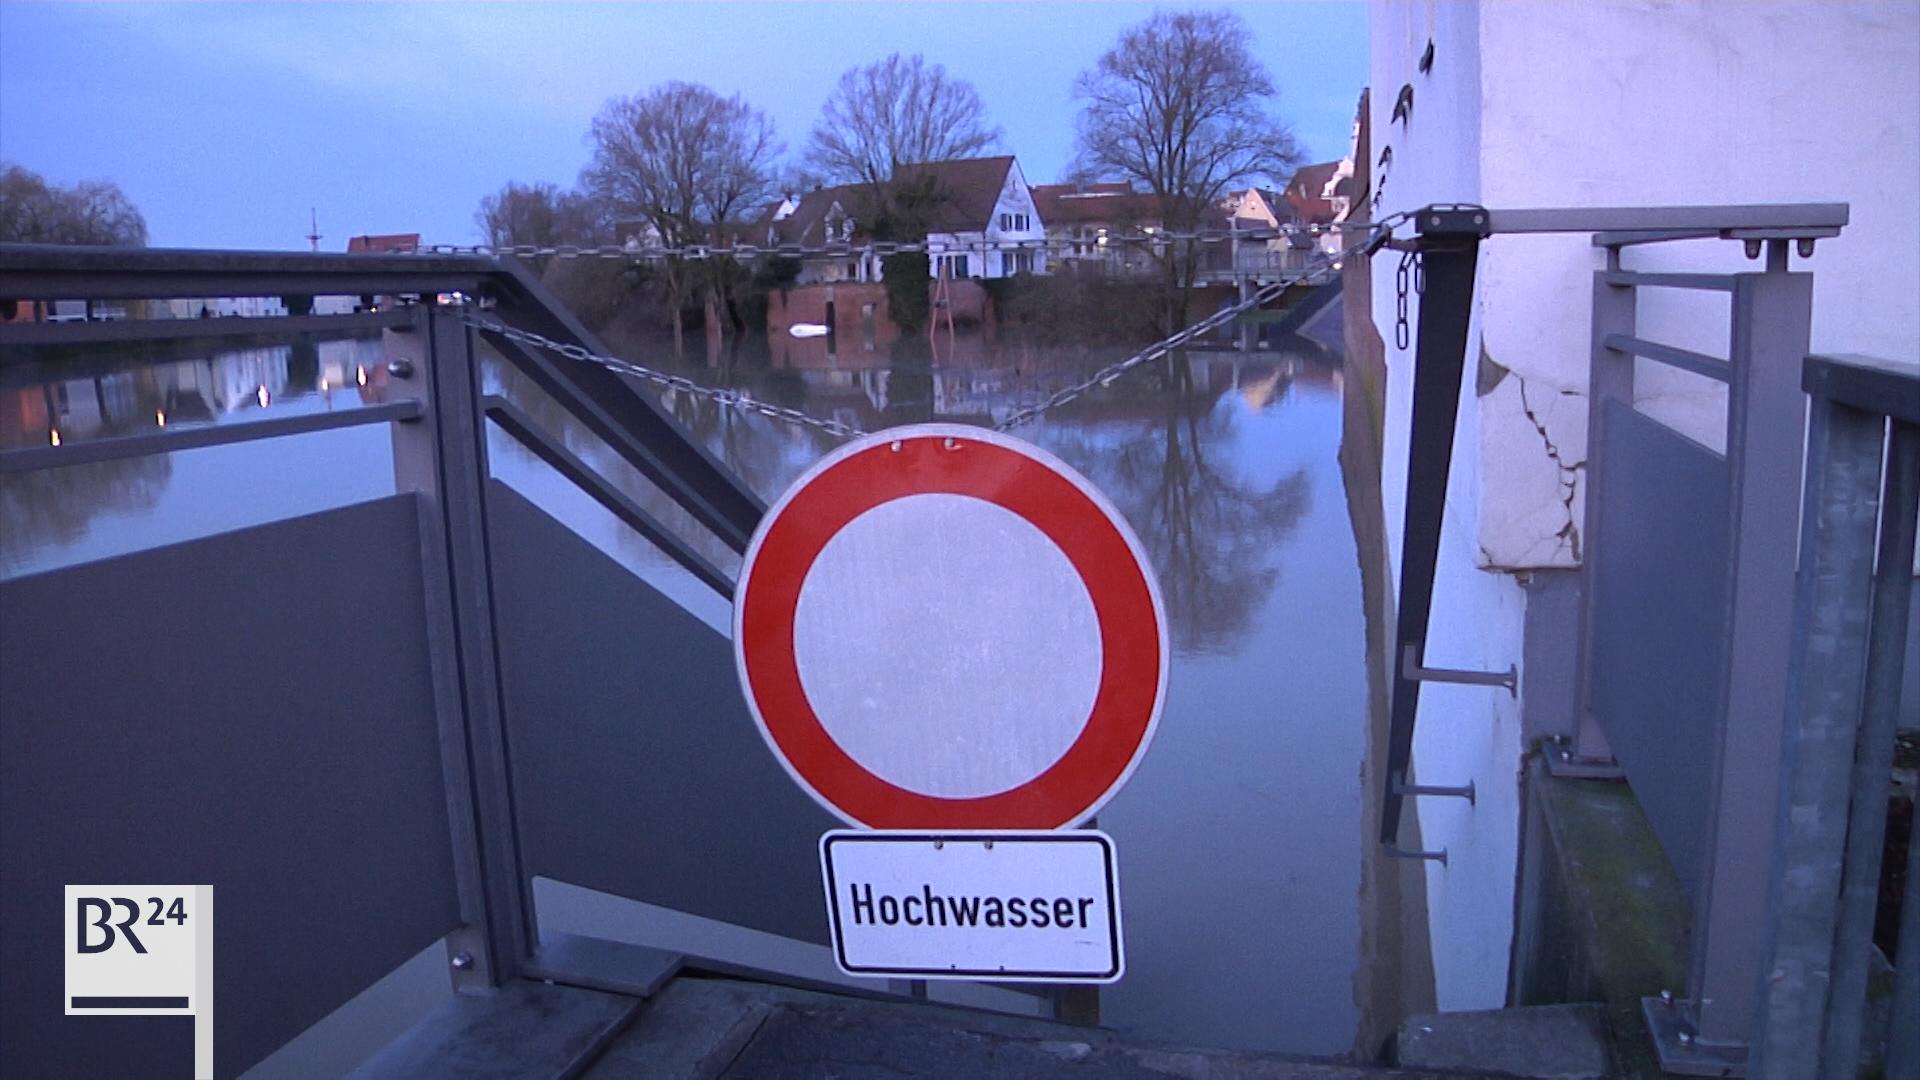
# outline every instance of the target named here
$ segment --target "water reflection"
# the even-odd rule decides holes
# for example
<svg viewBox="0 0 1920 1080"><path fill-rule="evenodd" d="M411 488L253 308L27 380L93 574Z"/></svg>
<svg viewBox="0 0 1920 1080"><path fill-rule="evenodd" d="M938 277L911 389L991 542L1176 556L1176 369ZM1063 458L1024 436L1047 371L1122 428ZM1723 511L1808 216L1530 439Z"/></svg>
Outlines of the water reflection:
<svg viewBox="0 0 1920 1080"><path fill-rule="evenodd" d="M1094 480L1134 526L1159 573L1177 651L1214 654L1231 650L1282 571L1270 554L1307 512L1313 489L1304 466L1268 478L1246 468L1233 447L1246 417L1277 411L1304 394L1337 402L1341 376L1338 357L1306 338L1289 338L1275 348L1246 353L1186 353L1101 389L1015 432L1052 450ZM883 350L845 355L828 352L825 337L708 352L706 363L678 369L707 385L740 389L761 400L872 431L901 424L936 421L990 426L1076 382L1126 350L1049 350L993 346L981 336L900 338ZM826 433L721 407L708 397L660 390L655 399L768 501L839 441ZM615 351L671 370L670 347L631 340ZM671 502L628 491L651 510L670 515ZM596 440L583 434L569 444L591 456ZM560 431L571 430L556 404L548 412Z"/></svg>
<svg viewBox="0 0 1920 1080"><path fill-rule="evenodd" d="M317 340L305 335L288 344L215 349L154 345L130 356L125 349L21 348L10 352L0 374L0 447L65 446L152 431L244 421L265 414L309 412L358 404L378 393L361 375L383 353L378 339ZM0 476L0 577L53 567L183 537L178 527L143 535L142 523L154 520L173 488L180 454L159 454ZM206 532L244 519L269 520L242 512L209 518ZM112 535L96 533L96 524L110 518ZM233 458L231 449L192 452ZM333 486L331 479L319 479L321 489ZM275 505L300 505L298 497ZM270 453L254 454L263 464Z"/></svg>

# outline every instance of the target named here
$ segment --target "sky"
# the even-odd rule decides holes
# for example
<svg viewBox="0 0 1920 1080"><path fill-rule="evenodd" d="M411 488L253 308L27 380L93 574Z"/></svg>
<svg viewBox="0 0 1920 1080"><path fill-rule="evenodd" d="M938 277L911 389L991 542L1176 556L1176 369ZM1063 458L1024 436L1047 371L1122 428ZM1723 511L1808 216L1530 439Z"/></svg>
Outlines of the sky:
<svg viewBox="0 0 1920 1080"><path fill-rule="evenodd" d="M896 52L921 54L974 84L1032 184L1057 180L1073 157L1073 78L1155 6L1122 2L720 3L548 4L40 3L0 2L0 158L62 184L105 178L119 183L147 218L151 246L303 250L314 210L325 250L342 250L349 235L418 231L428 243L474 243L478 201L511 180L573 185L590 154L584 136L602 103L676 78L739 94L768 113L794 156L841 72ZM1243 16L1280 93L1275 105L1314 162L1343 156L1366 71L1366 11L1361 2L1223 3Z"/></svg>

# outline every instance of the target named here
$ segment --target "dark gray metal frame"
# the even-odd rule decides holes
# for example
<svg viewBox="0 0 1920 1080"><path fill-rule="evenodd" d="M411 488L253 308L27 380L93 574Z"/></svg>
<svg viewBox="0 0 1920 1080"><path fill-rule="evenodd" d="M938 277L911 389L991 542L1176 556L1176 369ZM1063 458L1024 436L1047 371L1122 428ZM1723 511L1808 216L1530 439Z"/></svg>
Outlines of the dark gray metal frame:
<svg viewBox="0 0 1920 1080"><path fill-rule="evenodd" d="M32 300L252 296L381 296L392 308L358 315L196 320L135 319L65 325L0 324L0 368L18 365L31 377L34 354L9 347L245 336L280 341L295 333L386 330L386 400L362 407L225 425L175 427L136 436L0 451L0 473L13 473L374 424L392 430L397 488L417 498L424 615L461 925L448 936L449 968L456 989L485 989L526 974L566 982L577 965L581 984L649 993L661 976L649 958L621 980L622 960L651 952L570 939L557 951L541 949L532 906L532 882L523 870L504 703L491 542L487 429L496 424L724 598L733 590L729 578L506 400L482 395L476 335L460 310L439 300L447 294L488 307L493 320L606 352L517 264L474 258L246 254L0 245L0 297ZM742 552L764 508L756 497L663 411L617 375L493 341L499 354L731 549ZM31 761L8 756L6 769L33 768ZM797 895L781 902L817 906Z"/></svg>
<svg viewBox="0 0 1920 1080"><path fill-rule="evenodd" d="M383 331L386 368L378 404L235 424L172 427L142 435L0 451L0 475L374 424L390 428L397 490L415 501L426 664L436 722L459 922L446 939L451 980L457 990L482 991L528 977L644 996L680 966L789 982L796 980L723 962L568 936L541 940L533 902L534 865L523 806L536 792L516 788L513 696L530 688L510 681L513 641L527 642L526 628L502 624L504 560L519 559L518 598L524 612L526 553L493 550L503 537L522 540L537 509L491 476L488 432L498 429L723 598L733 595L730 577L508 397L485 393L478 356L482 341L612 455L643 477L727 548L742 554L764 509L760 501L672 418L625 379L600 367L564 360L475 327L468 306L486 308L488 320L603 353L607 352L517 263L472 257L289 255L0 245L0 297L34 300L252 296L379 296L386 309L352 315L192 320L134 319L61 325L0 323L0 379L42 375L33 346L241 337L280 341L295 333ZM826 827L825 816L787 786L770 757L727 775L780 786L765 798L741 802L778 815L786 830ZM818 921L814 889L797 887L789 865L760 922L797 936ZM708 679L697 693L679 692L676 715L695 725L737 692L731 677ZM694 903L729 886L720 880L666 891ZM573 864L608 845L602 828L565 853ZM758 742L745 721L727 736L731 757L753 756L736 738ZM800 861L817 873L813 844L795 845ZM636 774L626 786L679 791ZM33 762L0 756L6 770L33 768ZM572 535L548 521L549 543ZM600 558L583 542L568 558ZM636 581L619 583L670 605ZM751 910L754 900L735 897L732 910ZM698 851L706 850L697 832L683 839ZM653 677L663 692L677 672ZM552 769L533 782L555 783Z"/></svg>
<svg viewBox="0 0 1920 1080"><path fill-rule="evenodd" d="M1693 920L1687 994L1654 1010L1666 1068L1714 1075L1741 1065L1754 1014L1757 973L1767 931L1761 900L1777 829L1752 807L1771 803L1777 786L1793 622L1792 595L1804 405L1795 374L1810 344L1812 275L1788 270L1789 240L1809 247L1829 229L1778 225L1766 239L1764 271L1726 275L1641 275L1622 269L1619 236L1596 237L1607 253L1607 268L1595 274L1586 532L1590 556L1571 744L1549 761L1561 775L1599 775L1625 770L1692 898ZM1634 357L1645 358L1728 384L1725 452L1719 454L1672 434L1633 410ZM1648 573L1647 560L1608 558L1664 528L1675 545L1696 545L1701 565L1669 595L1682 608L1688 590L1701 587L1699 605L1719 605L1715 624L1683 641L1647 621L1659 613L1613 600L1630 579ZM1637 289L1645 287L1724 291L1731 294L1729 350L1725 360L1642 340L1635 333ZM1610 689L1658 679L1644 665L1608 665L1619 643L1650 634L1687 671L1701 672L1697 698L1670 684L1663 701L1643 707ZM1686 490L1697 514L1725 516L1689 534L1676 516L1635 511L1637 491L1652 493L1687 475L1682 461L1717 462L1718 476ZM1649 471L1616 475L1625 439L1665 438Z"/></svg>
<svg viewBox="0 0 1920 1080"><path fill-rule="evenodd" d="M1606 400L1631 399L1631 351L1643 350L1654 358L1716 375L1726 371L1726 362L1634 338L1632 288L1641 285L1743 289L1732 276L1627 274L1619 265L1620 247L1679 239L1714 238L1741 240L1752 255L1764 241L1784 273L1787 240L1794 240L1806 256L1817 239L1836 235L1849 219L1846 204L1499 210L1472 206L1430 206L1412 214L1416 237L1393 246L1420 253L1425 282L1419 299L1406 502L1396 628L1388 758L1382 779L1381 841L1390 855L1445 861L1445 851L1407 851L1396 845L1404 797L1425 793L1407 785L1421 683L1449 682L1514 688L1519 672L1466 672L1428 668L1424 661L1434 573L1450 471L1455 419L1463 376L1478 246L1484 238L1504 234L1589 233L1610 254L1596 286L1593 408L1596 419ZM1735 300L1746 311L1793 298L1769 292L1751 292ZM1778 340L1736 336L1734 352L1783 348ZM1596 727L1587 723L1582 751L1605 746ZM1778 420L1780 395L1768 393L1766 419ZM1591 482L1588 489L1588 535L1592 536L1595 507ZM1625 359L1624 380L1619 365L1601 357ZM1610 766L1610 756L1598 748L1596 758ZM1788 322L1764 328L1792 330Z"/></svg>

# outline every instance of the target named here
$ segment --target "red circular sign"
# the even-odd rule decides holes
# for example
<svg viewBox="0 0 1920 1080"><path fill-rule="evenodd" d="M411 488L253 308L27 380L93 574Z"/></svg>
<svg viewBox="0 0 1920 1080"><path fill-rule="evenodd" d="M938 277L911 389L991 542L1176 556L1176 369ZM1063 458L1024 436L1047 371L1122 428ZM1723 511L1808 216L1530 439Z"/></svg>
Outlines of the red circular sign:
<svg viewBox="0 0 1920 1080"><path fill-rule="evenodd" d="M1141 548L1119 515L1086 480L1044 451L994 432L954 425L917 425L863 438L834 452L803 475L767 513L748 548L737 589L734 625L735 654L747 701L764 737L787 770L818 802L854 824L877 828L1058 828L1084 821L1130 777L1156 727L1165 693L1168 651L1165 619L1158 590ZM1097 677L1083 726L1052 763L1007 788L963 797L917 789L865 766L828 730L805 686L796 636L803 592L824 551L851 523L894 501L925 494L981 500L1026 522L1070 564L1097 623ZM944 568L930 563L918 572L938 576ZM871 677L885 680L890 669L881 663ZM942 753L938 740L925 753Z"/></svg>

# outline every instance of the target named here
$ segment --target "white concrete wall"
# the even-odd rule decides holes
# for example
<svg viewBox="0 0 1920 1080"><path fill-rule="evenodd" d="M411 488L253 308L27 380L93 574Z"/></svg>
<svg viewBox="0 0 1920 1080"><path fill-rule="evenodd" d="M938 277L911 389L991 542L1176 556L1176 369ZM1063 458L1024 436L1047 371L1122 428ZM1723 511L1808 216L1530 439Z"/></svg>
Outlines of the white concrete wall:
<svg viewBox="0 0 1920 1080"><path fill-rule="evenodd" d="M1920 357L1920 4L1897 0L1707 3L1696 0L1586 0L1572 5L1510 0L1374 0L1370 14L1373 148L1392 147L1392 164L1375 174L1377 216L1434 202L1476 202L1495 208L1811 201L1851 201L1852 226L1795 266L1816 272L1814 348ZM1524 597L1507 570L1575 565L1583 479L1591 274L1603 257L1582 237L1497 237L1483 247L1428 654L1431 665L1501 669L1520 658ZM1451 865L1428 870L1438 1003L1448 1010L1501 1005L1511 924L1520 742L1517 710L1502 693L1429 685L1424 691L1414 762L1424 783L1478 783L1478 808L1432 798L1415 803L1427 848L1447 847ZM1394 347L1394 253L1375 257L1374 317L1389 350L1385 504L1399 566L1397 525L1404 508L1411 355ZM1641 407L1708 444L1723 442L1724 392L1714 383L1640 363ZM1642 336L1725 356L1728 312L1724 295L1646 295L1641 306ZM1701 240L1629 251L1629 267L1735 271L1754 268L1734 244ZM1476 361L1482 355L1511 371L1484 398L1475 394ZM1411 122L1389 120L1402 85L1415 87ZM1430 38L1436 50L1430 73L1415 68Z"/></svg>
<svg viewBox="0 0 1920 1080"><path fill-rule="evenodd" d="M1430 684L1423 689L1414 752L1416 779L1427 784L1477 784L1478 803L1436 798L1408 800L1418 820L1423 848L1448 850L1449 864L1428 863L1428 901L1437 1004L1447 1010L1500 1007L1504 1002L1518 837L1517 772L1520 751L1518 707L1503 690ZM1479 202L1482 178L1476 146L1481 129L1477 6L1397 0L1373 5L1370 16L1373 154L1392 146L1392 164L1374 182L1382 197L1375 216L1435 202ZM1431 666L1502 670L1519 659L1524 598L1513 577L1479 570L1478 508L1482 501L1482 428L1471 363L1465 373L1426 658ZM1400 566L1399 526L1405 506L1414 324L1409 326L1409 350L1395 347L1397 253L1385 250L1374 258L1374 317L1387 346L1388 380L1383 491L1395 574ZM1412 123L1389 119L1401 87L1416 84ZM1488 307L1486 290L1480 290L1468 351L1474 356ZM1438 58L1430 75L1419 75L1416 64L1430 36Z"/></svg>
<svg viewBox="0 0 1920 1080"><path fill-rule="evenodd" d="M1906 0L1710 3L1663 0L1594 0L1558 5L1486 0L1480 16L1482 202L1491 207L1810 202L1851 202L1852 224L1793 267L1815 273L1814 348L1920 359L1920 5ZM1516 375L1481 402L1490 482L1481 513L1486 560L1500 566L1572 566L1583 492L1571 467L1584 459L1591 272L1602 260L1584 236L1501 240L1489 246L1483 266L1487 350ZM1724 444L1724 387L1641 360L1636 380L1645 410L1716 448ZM1641 299L1642 336L1722 356L1727 353L1727 297L1645 289ZM1758 271L1734 243L1712 240L1628 250L1629 268Z"/></svg>

